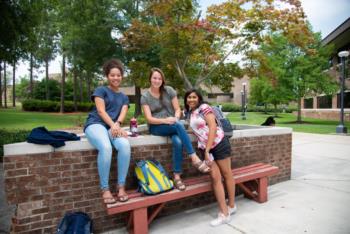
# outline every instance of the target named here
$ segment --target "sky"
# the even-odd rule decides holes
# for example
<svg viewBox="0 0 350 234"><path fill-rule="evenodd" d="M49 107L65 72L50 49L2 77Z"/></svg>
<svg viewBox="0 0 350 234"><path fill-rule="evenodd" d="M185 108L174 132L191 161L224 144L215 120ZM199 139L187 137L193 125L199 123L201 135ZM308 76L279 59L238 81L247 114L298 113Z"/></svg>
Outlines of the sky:
<svg viewBox="0 0 350 234"><path fill-rule="evenodd" d="M321 32L323 38L325 37L335 29L348 18L350 17L350 0L301 0L302 6L307 17L313 28L313 31L317 32ZM219 4L227 0L198 0L199 3L203 12L205 12L208 6L215 4ZM16 77L25 76L23 75L29 74L28 69L28 63L20 63L16 71ZM49 69L49 73L60 73L60 62L58 57L56 60L51 62ZM41 73L37 74L39 78L44 76L44 68L41 68ZM12 66L7 69L12 71Z"/></svg>

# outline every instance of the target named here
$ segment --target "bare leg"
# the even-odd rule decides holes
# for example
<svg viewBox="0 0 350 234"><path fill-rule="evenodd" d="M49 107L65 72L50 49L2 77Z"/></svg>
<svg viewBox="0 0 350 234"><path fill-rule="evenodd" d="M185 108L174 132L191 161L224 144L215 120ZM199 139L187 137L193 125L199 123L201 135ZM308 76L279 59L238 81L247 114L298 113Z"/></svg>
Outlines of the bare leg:
<svg viewBox="0 0 350 234"><path fill-rule="evenodd" d="M192 163L197 163L195 162L201 161L201 160L196 153L191 154L190 156Z"/></svg>
<svg viewBox="0 0 350 234"><path fill-rule="evenodd" d="M218 166L223 177L224 177L226 189L228 194L228 205L232 208L234 207L235 193L235 186L234 179L232 175L231 166L231 159L230 157L222 160L217 160L216 162Z"/></svg>
<svg viewBox="0 0 350 234"><path fill-rule="evenodd" d="M174 173L174 180L181 179L181 176L180 175L182 174L178 173Z"/></svg>
<svg viewBox="0 0 350 234"><path fill-rule="evenodd" d="M219 167L218 166L216 163L216 161L214 161L211 166L211 170L210 173L212 181L214 193L218 203L221 214L222 212L226 217L228 214L228 208L226 204L225 197L224 187L222 182L222 178Z"/></svg>

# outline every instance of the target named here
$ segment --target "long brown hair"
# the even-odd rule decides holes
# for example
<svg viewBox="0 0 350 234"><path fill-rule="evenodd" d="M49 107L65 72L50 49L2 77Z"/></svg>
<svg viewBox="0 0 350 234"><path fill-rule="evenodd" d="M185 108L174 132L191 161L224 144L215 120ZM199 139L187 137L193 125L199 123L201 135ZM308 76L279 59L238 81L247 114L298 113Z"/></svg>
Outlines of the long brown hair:
<svg viewBox="0 0 350 234"><path fill-rule="evenodd" d="M165 93L165 87L164 89L165 83L165 76L162 70L159 68L153 67L155 68L151 68L149 77L149 81L151 84L151 78L154 72L156 72L160 73L160 74L162 78L162 85L160 87L160 100L162 100L163 96L164 91Z"/></svg>

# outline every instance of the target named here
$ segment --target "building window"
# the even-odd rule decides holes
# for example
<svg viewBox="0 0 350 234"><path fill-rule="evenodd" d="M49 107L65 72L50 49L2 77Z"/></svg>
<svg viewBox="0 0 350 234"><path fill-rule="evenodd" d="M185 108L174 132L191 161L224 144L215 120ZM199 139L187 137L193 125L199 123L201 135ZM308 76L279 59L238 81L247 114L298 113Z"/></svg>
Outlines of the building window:
<svg viewBox="0 0 350 234"><path fill-rule="evenodd" d="M312 109L313 107L313 98L307 98L305 99L304 100L304 108L307 109Z"/></svg>
<svg viewBox="0 0 350 234"><path fill-rule="evenodd" d="M230 96L228 97L233 98L233 93L208 93L208 98L212 98L210 99L215 98L217 98L219 96Z"/></svg>
<svg viewBox="0 0 350 234"><path fill-rule="evenodd" d="M328 95L329 96L321 96L317 97L317 108L332 108L332 96Z"/></svg>
<svg viewBox="0 0 350 234"><path fill-rule="evenodd" d="M344 92L344 108L350 108L350 92ZM337 94L337 108L340 108L340 94L341 93Z"/></svg>

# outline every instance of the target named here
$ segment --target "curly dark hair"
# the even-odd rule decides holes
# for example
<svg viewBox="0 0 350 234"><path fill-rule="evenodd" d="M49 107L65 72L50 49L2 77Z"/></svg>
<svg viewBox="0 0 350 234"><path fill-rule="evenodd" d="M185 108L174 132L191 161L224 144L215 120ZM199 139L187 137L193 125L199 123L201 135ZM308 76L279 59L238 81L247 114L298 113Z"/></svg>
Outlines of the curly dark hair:
<svg viewBox="0 0 350 234"><path fill-rule="evenodd" d="M117 59L111 59L107 61L106 61L103 66L103 71L105 76L107 77L111 70L111 69L115 68L119 69L120 72L123 77L124 69L123 65L121 61Z"/></svg>

